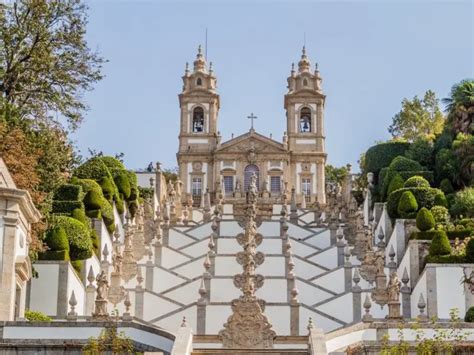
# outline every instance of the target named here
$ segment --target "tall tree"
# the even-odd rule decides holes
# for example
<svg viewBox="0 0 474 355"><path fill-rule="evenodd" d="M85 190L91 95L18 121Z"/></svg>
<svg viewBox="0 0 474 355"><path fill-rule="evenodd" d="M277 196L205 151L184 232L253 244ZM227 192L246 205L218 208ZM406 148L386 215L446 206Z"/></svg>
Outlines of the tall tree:
<svg viewBox="0 0 474 355"><path fill-rule="evenodd" d="M12 105L17 108L21 118L39 120L46 122L59 121L53 118L52 112L58 113L66 118L71 128L75 129L81 121L86 106L82 99L83 92L91 90L93 84L102 78L101 68L104 61L99 55L88 48L85 36L87 19L86 6L79 0L19 0L9 4L0 4L0 91L6 105Z"/></svg>
<svg viewBox="0 0 474 355"><path fill-rule="evenodd" d="M435 135L440 134L443 128L445 119L439 107L437 98L433 91L428 90L422 99L415 96L411 101L405 98L402 102L402 109L393 118L392 125L389 126L388 131L395 139L403 139L412 142L417 139L434 139Z"/></svg>
<svg viewBox="0 0 474 355"><path fill-rule="evenodd" d="M446 109L448 113L448 122L455 134L459 133L474 134L474 80L470 79L466 79L456 84L451 88L450 97L443 99L443 103L447 104Z"/></svg>

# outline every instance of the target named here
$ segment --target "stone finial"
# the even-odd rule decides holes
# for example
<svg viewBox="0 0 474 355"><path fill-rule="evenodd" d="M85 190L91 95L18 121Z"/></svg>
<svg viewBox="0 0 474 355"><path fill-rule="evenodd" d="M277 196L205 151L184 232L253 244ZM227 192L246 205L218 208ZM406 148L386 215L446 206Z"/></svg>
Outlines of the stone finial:
<svg viewBox="0 0 474 355"><path fill-rule="evenodd" d="M409 283L409 278L407 270L407 269L405 266L403 273L402 278L401 280L405 287L406 285L407 287L408 281Z"/></svg>
<svg viewBox="0 0 474 355"><path fill-rule="evenodd" d="M377 247L380 248L385 248L386 245L385 240L385 236L382 228L380 228L379 232L377 238L378 236L379 242L378 240Z"/></svg>
<svg viewBox="0 0 474 355"><path fill-rule="evenodd" d="M308 332L310 332L313 328L314 330L314 326L312 318L313 317L309 317L307 327Z"/></svg>
<svg viewBox="0 0 474 355"><path fill-rule="evenodd" d="M87 279L89 283L90 284L86 287L94 287L93 282L95 281L95 277L93 269L91 264L88 272Z"/></svg>
<svg viewBox="0 0 474 355"><path fill-rule="evenodd" d="M425 314L426 303L424 299L423 293L420 293L420 294L417 306L419 311L419 313L418 317L419 321L423 321L423 322L428 320L428 317L426 313Z"/></svg>
<svg viewBox="0 0 474 355"><path fill-rule="evenodd" d="M344 266L346 267L350 267L352 265L350 261L350 257L351 255L350 251L349 246L346 245L344 249L344 255L345 261Z"/></svg>
<svg viewBox="0 0 474 355"><path fill-rule="evenodd" d="M70 320L76 320L77 318L77 313L75 310L75 308L77 304L77 302L74 290L73 290L70 297L69 302L70 310L67 315L67 319Z"/></svg>
<svg viewBox="0 0 474 355"><path fill-rule="evenodd" d="M141 287L142 282L143 284L144 278L142 274L141 267L138 266L137 268L137 272L136 277L138 283L138 287Z"/></svg>
<svg viewBox="0 0 474 355"><path fill-rule="evenodd" d="M336 237L337 241L336 242L337 246L343 246L345 244L343 238L344 238L344 234L343 230L342 225L339 225L339 226L336 232Z"/></svg>
<svg viewBox="0 0 474 355"><path fill-rule="evenodd" d="M352 280L353 280L354 283L353 290L357 288L360 290L359 281L360 283L361 277L360 279L359 269L357 268L355 268Z"/></svg>
<svg viewBox="0 0 474 355"><path fill-rule="evenodd" d="M182 323L181 322L181 327L187 327L188 325L187 326L187 321L185 316L183 316Z"/></svg>
<svg viewBox="0 0 474 355"><path fill-rule="evenodd" d="M288 261L288 277L290 278L294 278L295 274L294 273L295 264L292 257L291 252Z"/></svg>
<svg viewBox="0 0 474 355"><path fill-rule="evenodd" d="M202 277L200 287L198 291L200 296L199 302L204 302L206 299L207 292L204 281L204 277L203 279Z"/></svg>
<svg viewBox="0 0 474 355"><path fill-rule="evenodd" d="M373 320L373 318L371 314L370 313L371 305L372 307L371 301L369 297L369 294L367 294L366 293L365 298L363 305L365 312L364 316L362 317L362 321L365 322L372 322Z"/></svg>
<svg viewBox="0 0 474 355"><path fill-rule="evenodd" d="M203 265L205 269L206 273L209 273L211 265L211 260L210 262L209 254L206 254L206 257L203 263Z"/></svg>
<svg viewBox="0 0 474 355"><path fill-rule="evenodd" d="M298 289L295 287L297 286L293 287L290 293L291 293L291 303L298 303L298 299L297 297L299 293Z"/></svg>
<svg viewBox="0 0 474 355"><path fill-rule="evenodd" d="M108 262L108 254L109 256L108 246L109 245L105 244L103 249L102 252L102 257L103 255L102 261Z"/></svg>

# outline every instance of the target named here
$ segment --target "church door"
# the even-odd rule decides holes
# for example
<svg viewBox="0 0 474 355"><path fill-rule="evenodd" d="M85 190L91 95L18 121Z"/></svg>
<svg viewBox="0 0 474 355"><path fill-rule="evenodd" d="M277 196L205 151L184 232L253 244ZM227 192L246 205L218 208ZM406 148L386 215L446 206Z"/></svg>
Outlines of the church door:
<svg viewBox="0 0 474 355"><path fill-rule="evenodd" d="M245 192L249 190L248 189L251 179L252 174L255 174L257 178L257 190L259 190L259 170L258 166L257 166L253 164L246 166L244 172L244 190Z"/></svg>

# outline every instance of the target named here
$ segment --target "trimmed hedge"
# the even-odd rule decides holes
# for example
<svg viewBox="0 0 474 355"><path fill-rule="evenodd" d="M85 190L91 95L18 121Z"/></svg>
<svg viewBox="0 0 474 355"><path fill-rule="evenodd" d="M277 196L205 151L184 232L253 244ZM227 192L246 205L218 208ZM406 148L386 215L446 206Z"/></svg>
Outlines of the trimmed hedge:
<svg viewBox="0 0 474 355"><path fill-rule="evenodd" d="M117 188L112 178L110 177L104 177L99 181L99 185L101 186L104 197L110 202L111 202L115 199L114 198L117 193Z"/></svg>
<svg viewBox="0 0 474 355"><path fill-rule="evenodd" d="M387 194L389 194L396 190L397 190L404 187L404 181L400 174L396 174L391 180L389 185L388 187Z"/></svg>
<svg viewBox="0 0 474 355"><path fill-rule="evenodd" d="M122 162L117 159L117 158L110 156L100 156L102 157L98 157L110 170L115 169L125 170L126 169Z"/></svg>
<svg viewBox="0 0 474 355"><path fill-rule="evenodd" d="M387 202L387 212L391 218L399 218L400 216L398 212L398 204L401 197L404 192L408 191L412 192L416 199L417 203L419 207L425 207L429 209L436 205L435 201L436 195L443 194L441 190L434 188L404 188L395 191L391 193L388 197Z"/></svg>
<svg viewBox="0 0 474 355"><path fill-rule="evenodd" d="M74 174L77 177L81 179L90 179L98 181L105 177L113 178L112 177L109 170L106 164L102 161L100 157L93 157L75 169Z"/></svg>
<svg viewBox="0 0 474 355"><path fill-rule="evenodd" d="M443 206L433 206L430 211L436 223L441 224L445 224L449 222L450 218L449 212L447 208Z"/></svg>
<svg viewBox="0 0 474 355"><path fill-rule="evenodd" d="M70 251L70 256L71 260L84 260L90 258L92 255L92 242L90 236L90 232L88 228L82 223L75 219L71 217L65 216L53 216L53 225L62 227L65 231L68 238L69 245Z"/></svg>
<svg viewBox="0 0 474 355"><path fill-rule="evenodd" d="M434 181L433 172L429 171L392 171L387 168L386 175L385 179L381 180L378 180L382 183L379 187L379 191L384 199L390 194L387 193L388 189L388 185L393 176L397 174L401 176L404 181L406 181L410 178L414 176L420 176L427 180L430 184ZM381 175L382 177L382 172Z"/></svg>
<svg viewBox="0 0 474 355"><path fill-rule="evenodd" d="M437 255L435 256L429 255L425 258L426 263L431 263L450 264L457 264L466 262L464 256L458 255L453 255L449 254L451 255Z"/></svg>
<svg viewBox="0 0 474 355"><path fill-rule="evenodd" d="M84 209L76 209L74 210L73 211L71 217L81 222L86 226L90 227L90 221L88 217L86 216L85 211Z"/></svg>
<svg viewBox="0 0 474 355"><path fill-rule="evenodd" d="M41 260L55 260L68 261L71 259L70 258L68 250L49 250L38 254L38 259Z"/></svg>
<svg viewBox="0 0 474 355"><path fill-rule="evenodd" d="M103 205L105 200L101 192L98 192L94 190L90 190L92 191L87 192L84 198L84 205L86 206L87 210L95 210L100 209Z"/></svg>
<svg viewBox="0 0 474 355"><path fill-rule="evenodd" d="M90 218L92 218L101 219L102 217L101 210L86 210L86 216Z"/></svg>
<svg viewBox="0 0 474 355"><path fill-rule="evenodd" d="M100 195L102 191L100 186L95 180L86 178L82 179L76 178L78 177L73 177L71 180L72 183L76 184L81 186L83 191L85 194L90 191L92 190L98 192Z"/></svg>
<svg viewBox="0 0 474 355"><path fill-rule="evenodd" d="M468 229L452 230L446 232L448 236L449 239L452 240L457 239L455 238L463 239L467 237L474 236L474 229L466 228Z"/></svg>
<svg viewBox="0 0 474 355"><path fill-rule="evenodd" d="M407 188L412 187L418 187L427 188L431 187L429 182L424 178L420 176L412 176L405 182L403 187Z"/></svg>
<svg viewBox="0 0 474 355"><path fill-rule="evenodd" d="M96 231L94 230L96 229L91 229L91 235L90 235L92 242L93 249L96 255L100 259L101 250L100 249L100 241Z"/></svg>
<svg viewBox="0 0 474 355"><path fill-rule="evenodd" d="M416 212L418 208L418 205L415 197L411 191L405 191L401 196L397 207L397 211L399 215L403 218L413 218L416 216Z"/></svg>
<svg viewBox="0 0 474 355"><path fill-rule="evenodd" d="M82 269L82 261L80 260L75 260L70 262L72 267L73 267L77 274L80 276Z"/></svg>
<svg viewBox="0 0 474 355"><path fill-rule="evenodd" d="M474 322L474 307L470 307L467 311L465 315L464 320L466 322Z"/></svg>
<svg viewBox="0 0 474 355"><path fill-rule="evenodd" d="M44 240L50 250L56 251L60 251L64 250L69 251L69 245L67 236L66 232L63 227L59 226L55 226L46 232Z"/></svg>
<svg viewBox="0 0 474 355"><path fill-rule="evenodd" d="M432 256L449 255L451 252L451 246L448 238L445 232L443 231L438 231L441 233L438 233L434 236L430 245L429 251L429 255Z"/></svg>
<svg viewBox="0 0 474 355"><path fill-rule="evenodd" d="M466 246L466 261L469 263L474 263L474 239L470 239Z"/></svg>
<svg viewBox="0 0 474 355"><path fill-rule="evenodd" d="M435 220L433 216L429 210L424 207L422 207L418 212L416 218L416 224L417 228L421 231L428 231L434 228L435 224Z"/></svg>
<svg viewBox="0 0 474 355"><path fill-rule="evenodd" d="M454 192L454 189L450 180L445 178L440 183L440 188L445 194L449 194Z"/></svg>
<svg viewBox="0 0 474 355"><path fill-rule="evenodd" d="M123 195L123 198L127 200L130 198L131 192L131 186L129 178L127 172L123 171L121 171L114 175L114 181L117 187L119 192Z"/></svg>
<svg viewBox="0 0 474 355"><path fill-rule="evenodd" d="M138 202L136 201L131 201L128 206L130 214L131 214L132 218L133 218L138 210Z"/></svg>
<svg viewBox="0 0 474 355"><path fill-rule="evenodd" d="M53 200L52 203L52 212L55 213L66 214L70 214L76 209L84 209L84 204L80 201L59 201Z"/></svg>
<svg viewBox="0 0 474 355"><path fill-rule="evenodd" d="M365 173L372 172L377 176L382 168L389 166L393 159L398 156L404 155L406 151L409 147L411 143L403 142L387 142L378 144L368 149L365 155Z"/></svg>
<svg viewBox="0 0 474 355"><path fill-rule="evenodd" d="M125 212L125 207L124 202L121 196L116 200L115 204L117 211L120 215L123 215Z"/></svg>
<svg viewBox="0 0 474 355"><path fill-rule="evenodd" d="M431 230L427 231L415 231L410 235L410 239L423 240L433 240L435 236L436 236L445 232L441 230Z"/></svg>
<svg viewBox="0 0 474 355"><path fill-rule="evenodd" d="M51 322L52 320L50 317L43 313L38 311L34 311L27 309L26 309L24 313L24 318L30 322Z"/></svg>
<svg viewBox="0 0 474 355"><path fill-rule="evenodd" d="M83 198L83 194L82 187L78 185L72 184L64 184L60 186L54 191L53 198L53 200L62 201L81 201Z"/></svg>
<svg viewBox="0 0 474 355"><path fill-rule="evenodd" d="M393 171L422 171L426 169L421 165L421 164L414 160L408 158L404 156L396 156L391 162L389 166L389 169Z"/></svg>

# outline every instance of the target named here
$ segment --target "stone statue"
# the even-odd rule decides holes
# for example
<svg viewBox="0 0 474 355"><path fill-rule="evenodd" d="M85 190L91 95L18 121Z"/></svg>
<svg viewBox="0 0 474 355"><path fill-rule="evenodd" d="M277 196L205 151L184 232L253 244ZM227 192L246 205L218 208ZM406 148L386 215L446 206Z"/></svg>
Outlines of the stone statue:
<svg viewBox="0 0 474 355"><path fill-rule="evenodd" d="M97 287L97 295L96 300L106 300L106 297L109 285L106 273L102 271L97 275L96 279Z"/></svg>
<svg viewBox="0 0 474 355"><path fill-rule="evenodd" d="M123 259L122 255L118 253L114 253L114 254L112 257L112 263L114 268L114 272L117 274L121 274L122 272L122 265Z"/></svg>
<svg viewBox="0 0 474 355"><path fill-rule="evenodd" d="M387 286L388 296L388 301L391 302L399 302L399 298L401 283L398 277L398 276L397 272L392 272L390 276L389 281Z"/></svg>

